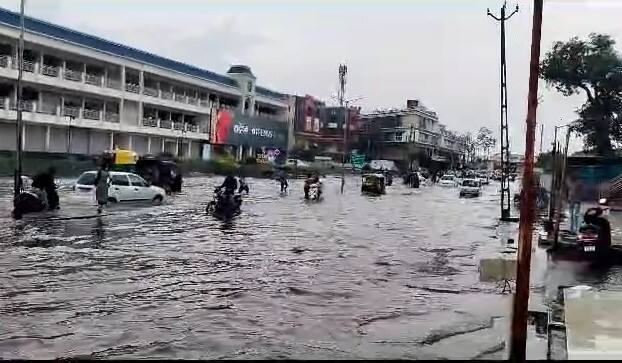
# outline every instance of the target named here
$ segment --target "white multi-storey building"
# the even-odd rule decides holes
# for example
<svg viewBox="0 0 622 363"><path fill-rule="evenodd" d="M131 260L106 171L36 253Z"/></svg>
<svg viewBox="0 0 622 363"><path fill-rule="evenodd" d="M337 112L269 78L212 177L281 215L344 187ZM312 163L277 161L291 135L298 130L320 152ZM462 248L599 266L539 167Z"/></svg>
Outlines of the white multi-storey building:
<svg viewBox="0 0 622 363"><path fill-rule="evenodd" d="M140 154L165 152L182 157L195 158L201 155L202 145L209 142L213 120L218 110L227 109L237 123L237 115L249 124L255 119L286 124L291 118L287 96L255 85L256 79L247 66L232 66L227 75L222 75L36 19L25 17L25 44L23 70L23 147L25 151L93 155L116 147L130 149ZM19 15L0 8L0 150L16 150L16 82L18 74L18 60ZM227 145L232 148L241 156L244 145ZM249 155L254 152L251 145Z"/></svg>

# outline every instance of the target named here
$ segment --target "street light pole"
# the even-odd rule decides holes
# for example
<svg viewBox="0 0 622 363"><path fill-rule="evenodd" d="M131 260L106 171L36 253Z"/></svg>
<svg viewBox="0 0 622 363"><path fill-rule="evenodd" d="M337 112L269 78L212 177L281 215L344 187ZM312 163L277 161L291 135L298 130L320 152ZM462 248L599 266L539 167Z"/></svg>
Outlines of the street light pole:
<svg viewBox="0 0 622 363"><path fill-rule="evenodd" d="M20 33L18 47L18 68L17 91L17 106L16 129L16 167L14 175L14 197L17 197L21 191L22 187L22 182L21 178L22 172L22 147L23 143L22 124L23 88L22 84L23 70L24 36L24 12L25 0L21 0L20 5Z"/></svg>

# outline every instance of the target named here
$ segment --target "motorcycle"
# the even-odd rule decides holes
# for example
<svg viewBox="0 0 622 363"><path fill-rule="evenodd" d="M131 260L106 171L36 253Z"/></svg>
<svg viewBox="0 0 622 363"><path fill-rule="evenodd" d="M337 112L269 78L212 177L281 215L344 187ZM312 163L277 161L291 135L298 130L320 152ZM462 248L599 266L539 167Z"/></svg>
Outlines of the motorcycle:
<svg viewBox="0 0 622 363"><path fill-rule="evenodd" d="M14 200L14 209L12 212L13 217L16 219L20 219L25 214L37 212L41 212L47 208L47 198L44 191L36 189L33 189L29 191L24 191L19 194Z"/></svg>
<svg viewBox="0 0 622 363"><path fill-rule="evenodd" d="M230 218L240 213L241 211L240 207L242 203L242 196L239 194L229 193L223 190L219 187L214 190L213 200L209 202L206 208L206 213L211 214L218 217Z"/></svg>
<svg viewBox="0 0 622 363"><path fill-rule="evenodd" d="M611 248L611 230L609 221L602 215L605 209L600 206L596 207L590 208L584 214L584 224L579 228L577 236L577 245L580 252L582 252L583 256L588 258L603 257L607 256Z"/></svg>

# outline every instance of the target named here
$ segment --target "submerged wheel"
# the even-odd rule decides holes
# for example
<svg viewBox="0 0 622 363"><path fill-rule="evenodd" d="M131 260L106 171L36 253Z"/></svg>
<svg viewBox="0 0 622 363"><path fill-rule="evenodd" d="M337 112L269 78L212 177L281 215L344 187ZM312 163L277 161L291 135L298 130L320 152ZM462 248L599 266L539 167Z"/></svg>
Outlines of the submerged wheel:
<svg viewBox="0 0 622 363"><path fill-rule="evenodd" d="M109 197L108 200L109 203L116 203L118 202L116 198L112 197Z"/></svg>
<svg viewBox="0 0 622 363"><path fill-rule="evenodd" d="M164 198L160 195L156 195L152 200L152 202L154 205L158 205L162 203L163 199Z"/></svg>

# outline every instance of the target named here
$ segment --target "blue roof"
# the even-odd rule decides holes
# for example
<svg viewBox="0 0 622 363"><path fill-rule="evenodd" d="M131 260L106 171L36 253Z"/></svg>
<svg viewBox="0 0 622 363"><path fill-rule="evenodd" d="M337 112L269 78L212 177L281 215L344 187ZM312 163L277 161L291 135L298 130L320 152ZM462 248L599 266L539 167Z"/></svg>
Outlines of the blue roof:
<svg viewBox="0 0 622 363"><path fill-rule="evenodd" d="M37 19L26 16L24 23L26 31L57 39L93 49L103 52L145 63L205 80L218 83L229 86L237 87L236 81L230 77L216 73L157 55L77 31ZM20 24L20 18L19 14L2 8L0 8L0 22L12 27L19 28ZM256 87L256 93L272 98L283 99L287 96L279 93L260 87Z"/></svg>

